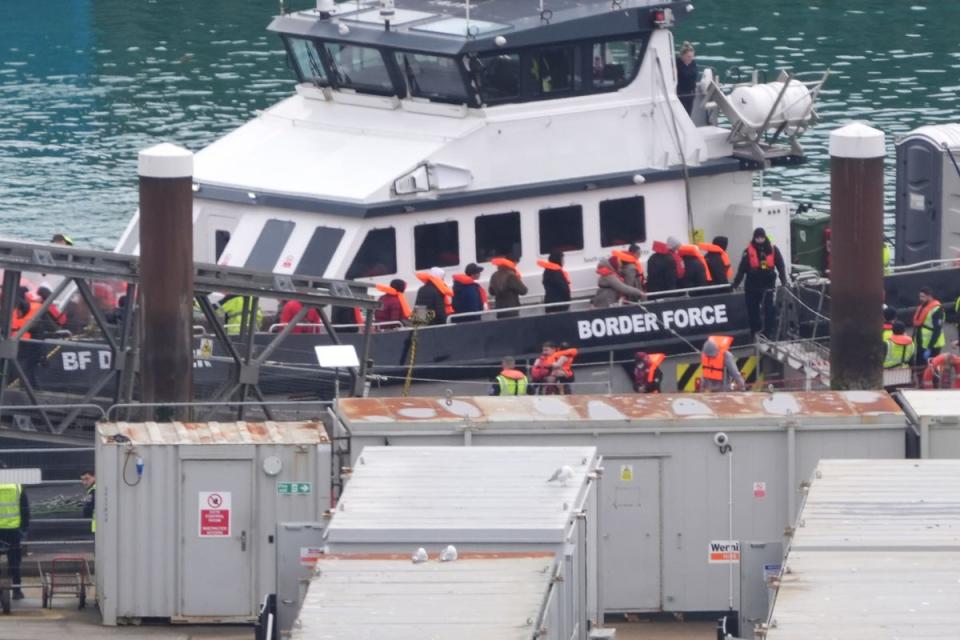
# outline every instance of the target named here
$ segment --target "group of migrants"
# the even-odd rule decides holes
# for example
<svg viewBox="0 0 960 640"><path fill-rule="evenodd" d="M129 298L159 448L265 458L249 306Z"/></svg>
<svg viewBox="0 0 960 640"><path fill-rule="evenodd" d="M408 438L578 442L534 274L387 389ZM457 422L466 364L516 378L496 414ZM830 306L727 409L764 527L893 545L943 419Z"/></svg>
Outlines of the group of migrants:
<svg viewBox="0 0 960 640"><path fill-rule="evenodd" d="M960 345L956 340L951 343L953 350L944 351L948 342L945 334L946 322L946 313L940 301L934 297L931 287L922 287L918 294L918 303L909 319L909 326L913 334L908 333L908 323L900 320L898 310L890 306L885 306L883 311L884 369L909 371L913 374L905 385L914 385L924 388L960 388L960 356L957 352ZM954 304L960 329L960 297Z"/></svg>

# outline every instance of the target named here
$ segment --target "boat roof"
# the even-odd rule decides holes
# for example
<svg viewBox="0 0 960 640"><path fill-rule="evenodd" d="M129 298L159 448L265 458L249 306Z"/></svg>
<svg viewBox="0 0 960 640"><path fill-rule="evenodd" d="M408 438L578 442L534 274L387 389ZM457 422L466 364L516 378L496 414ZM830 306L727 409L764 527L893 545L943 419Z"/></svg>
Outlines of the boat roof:
<svg viewBox="0 0 960 640"><path fill-rule="evenodd" d="M334 14L327 18L314 9L277 16L268 27L273 32L361 44L450 55L498 49L497 37L507 39L502 46L512 49L587 38L603 38L648 31L654 27L652 21L645 18L647 12L660 7L672 9L676 18L693 9L689 2L641 0L543 0L544 14L540 12L538 3L513 0L471 0L470 5L470 21L466 20L466 0L402 0L398 3L388 31L381 16L378 1L340 2Z"/></svg>
<svg viewBox="0 0 960 640"><path fill-rule="evenodd" d="M590 475L598 464L596 447L367 447L361 452L326 533L328 543L408 543L418 545L429 543L562 543L569 522L576 511L583 507ZM553 473L564 466L569 466L574 475L564 483L548 482Z"/></svg>
<svg viewBox="0 0 960 640"><path fill-rule="evenodd" d="M317 573L311 580L292 635L293 639L326 638L417 640L428 637L436 640L527 639L532 638L554 575L555 556L551 553L511 553L483 554L471 553L451 562L430 561L417 564L411 562L410 555L369 554L321 556L317 564Z"/></svg>
<svg viewBox="0 0 960 640"><path fill-rule="evenodd" d="M798 521L770 616L769 640L805 640L811 638L955 638L960 624L960 579L960 461L956 460L820 460Z"/></svg>
<svg viewBox="0 0 960 640"><path fill-rule="evenodd" d="M844 423L903 426L903 413L895 401L885 392L863 391L824 391L817 392L595 395L504 397L490 396L438 398L345 398L338 401L338 413L352 429L362 425L365 431L423 428L448 429L452 426L462 427L466 420L474 428L530 428L534 424L592 430L599 426L615 428L660 428L666 423L686 424L706 419L704 426L712 428L714 420L742 423L756 423L779 428L771 419L794 419L803 423Z"/></svg>

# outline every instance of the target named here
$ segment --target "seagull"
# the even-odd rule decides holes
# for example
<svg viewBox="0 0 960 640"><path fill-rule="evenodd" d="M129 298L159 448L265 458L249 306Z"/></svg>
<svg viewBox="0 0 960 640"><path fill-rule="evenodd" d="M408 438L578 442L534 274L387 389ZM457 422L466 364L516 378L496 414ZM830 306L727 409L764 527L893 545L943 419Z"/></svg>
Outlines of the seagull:
<svg viewBox="0 0 960 640"><path fill-rule="evenodd" d="M412 562L416 564L421 563L427 562L429 558L426 550L422 546L413 554L411 558Z"/></svg>
<svg viewBox="0 0 960 640"><path fill-rule="evenodd" d="M547 481L548 482L559 481L561 487L565 487L568 481L574 477L574 473L571 467L567 465L564 465L556 470L553 474Z"/></svg>
<svg viewBox="0 0 960 640"><path fill-rule="evenodd" d="M458 553L456 548L452 545L448 545L443 551L440 556L440 562L446 562L453 561L458 559Z"/></svg>

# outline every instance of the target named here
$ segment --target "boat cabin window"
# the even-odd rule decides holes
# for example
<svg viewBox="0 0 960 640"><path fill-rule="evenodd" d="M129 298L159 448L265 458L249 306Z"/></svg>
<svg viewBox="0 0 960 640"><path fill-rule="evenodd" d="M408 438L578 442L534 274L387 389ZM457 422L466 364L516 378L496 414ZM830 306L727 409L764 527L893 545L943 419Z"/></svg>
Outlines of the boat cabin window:
<svg viewBox="0 0 960 640"><path fill-rule="evenodd" d="M215 261L218 261L229 243L232 234L226 230L216 230L214 239L215 245Z"/></svg>
<svg viewBox="0 0 960 640"><path fill-rule="evenodd" d="M344 88L384 95L394 95L398 93L395 89L386 60L379 49L343 43L325 43L323 46L328 54L333 78L338 88Z"/></svg>
<svg viewBox="0 0 960 640"><path fill-rule="evenodd" d="M295 270L295 274L309 275L322 277L345 233L344 229L322 226L317 226Z"/></svg>
<svg viewBox="0 0 960 640"><path fill-rule="evenodd" d="M476 257L477 262L487 262L498 256L509 256L516 261L522 257L521 244L521 225L519 211L500 214L486 215L476 218L475 223Z"/></svg>
<svg viewBox="0 0 960 640"><path fill-rule="evenodd" d="M281 253L296 225L293 221L274 219L269 219L265 224L251 251L244 264L244 268L270 272L274 270Z"/></svg>
<svg viewBox="0 0 960 640"><path fill-rule="evenodd" d="M329 82L320 54L313 41L301 38L291 38L287 39L289 49L297 66L297 70L302 81L308 81L319 86L327 86Z"/></svg>
<svg viewBox="0 0 960 640"><path fill-rule="evenodd" d="M484 56L471 59L471 68L475 73L484 102L495 103L518 99L521 95L520 74L520 53L505 53Z"/></svg>
<svg viewBox="0 0 960 640"><path fill-rule="evenodd" d="M601 246L606 247L642 242L646 240L644 198L640 196L608 200L600 202L600 224Z"/></svg>
<svg viewBox="0 0 960 640"><path fill-rule="evenodd" d="M644 46L644 40L640 39L611 41L595 43L593 46L592 65L593 88L604 90L618 89L630 83L638 71Z"/></svg>
<svg viewBox="0 0 960 640"><path fill-rule="evenodd" d="M414 229L415 257L415 269L419 271L433 267L446 267L460 264L459 249L458 222L454 221L447 222L418 225Z"/></svg>
<svg viewBox="0 0 960 640"><path fill-rule="evenodd" d="M548 254L554 251L575 251L584 249L582 214L582 208L579 204L570 206L539 210L540 248L540 254Z"/></svg>
<svg viewBox="0 0 960 640"><path fill-rule="evenodd" d="M396 233L393 227L374 229L368 232L345 275L346 279L362 278L393 274L397 272Z"/></svg>
<svg viewBox="0 0 960 640"><path fill-rule="evenodd" d="M410 95L444 102L467 103L468 99L464 77L456 59L452 57L418 53L401 52L396 54L398 65L406 80Z"/></svg>
<svg viewBox="0 0 960 640"><path fill-rule="evenodd" d="M529 72L534 82L532 91L541 95L563 92L571 92L580 88L580 76L577 52L577 47L571 46L545 48L534 51L529 58Z"/></svg>

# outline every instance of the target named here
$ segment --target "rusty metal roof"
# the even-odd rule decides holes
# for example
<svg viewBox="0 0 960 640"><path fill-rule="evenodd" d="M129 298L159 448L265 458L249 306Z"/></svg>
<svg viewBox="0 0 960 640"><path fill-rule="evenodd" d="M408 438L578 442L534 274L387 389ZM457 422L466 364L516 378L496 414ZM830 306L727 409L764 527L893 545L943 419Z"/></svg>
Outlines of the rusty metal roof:
<svg viewBox="0 0 960 640"><path fill-rule="evenodd" d="M132 444L185 445L252 444L318 444L329 443L324 427L321 422L251 422L239 421L235 422L207 422L203 423L183 422L166 423L148 422L139 423L119 422L98 424L97 432L103 444L127 444L115 442L114 435L124 435Z"/></svg>
<svg viewBox="0 0 960 640"><path fill-rule="evenodd" d="M902 416L902 410L886 392L863 391L825 392L595 395L502 397L402 398L351 398L338 400L338 413L350 424L372 423L461 424L536 422L642 423L678 420L714 419L742 420L778 418L843 418L866 421L879 416Z"/></svg>

